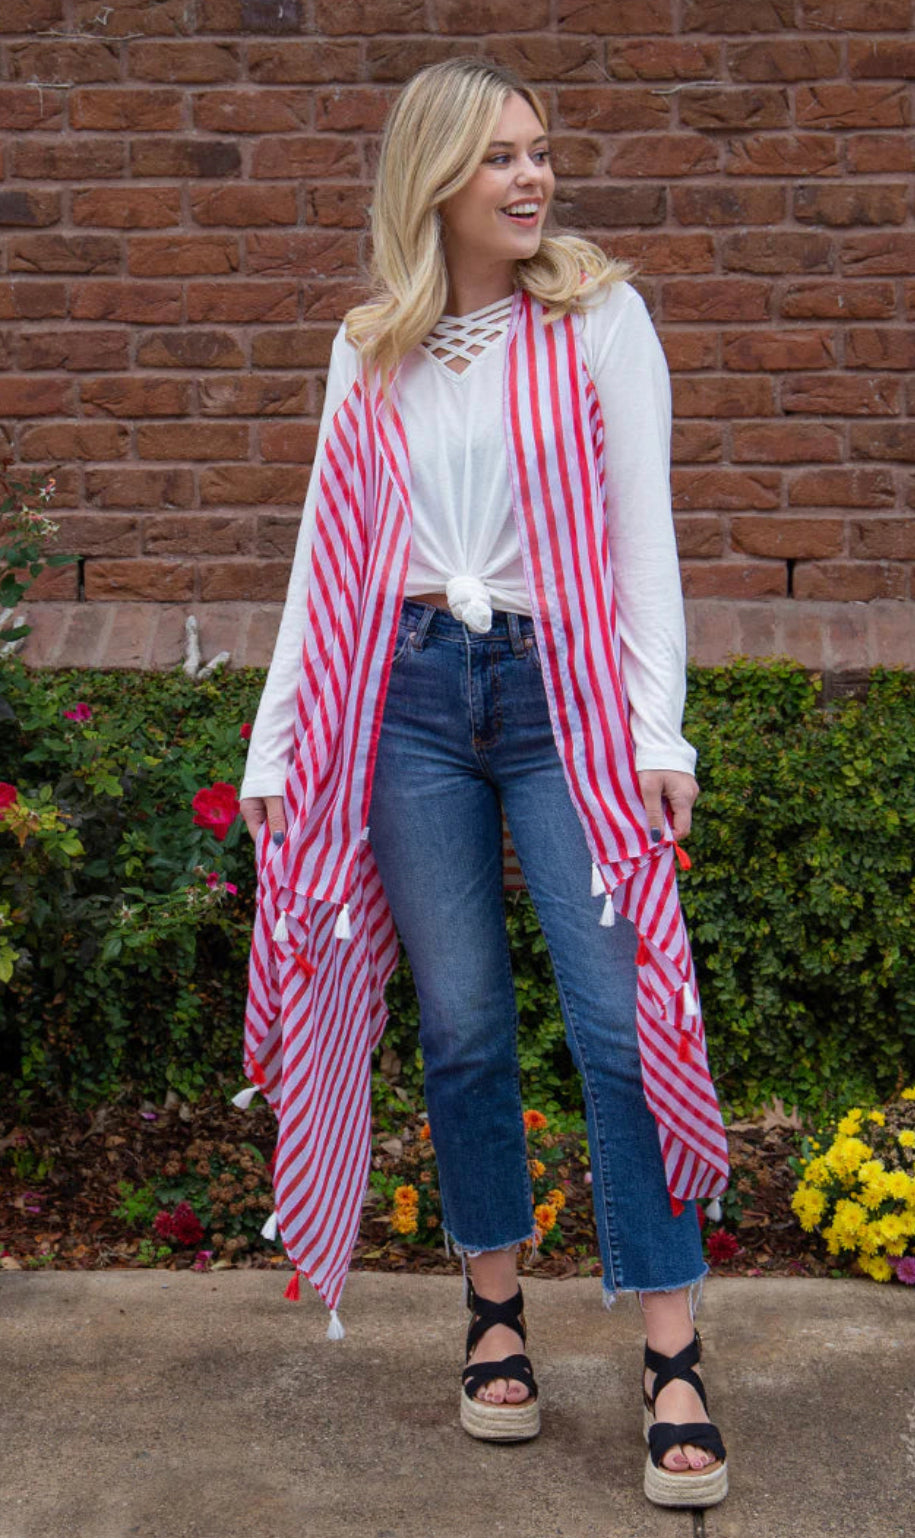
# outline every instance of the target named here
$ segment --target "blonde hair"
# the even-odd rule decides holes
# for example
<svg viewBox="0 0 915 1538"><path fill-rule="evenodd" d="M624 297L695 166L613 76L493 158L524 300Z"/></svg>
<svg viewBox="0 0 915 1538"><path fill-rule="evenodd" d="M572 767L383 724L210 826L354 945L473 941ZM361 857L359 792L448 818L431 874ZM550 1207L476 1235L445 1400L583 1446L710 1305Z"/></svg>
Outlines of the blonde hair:
<svg viewBox="0 0 915 1538"><path fill-rule="evenodd" d="M367 371L378 369L385 393L401 359L429 333L444 311L448 292L448 274L441 237L440 204L463 187L478 168L510 94L517 94L526 100L547 132L549 119L540 98L510 69L474 58L456 58L420 70L403 89L385 123L371 211L372 257L370 271L371 297L345 314L346 337L359 351ZM553 215L549 212L537 254L516 263L516 283L548 307L544 319L550 321L570 311L580 311L612 285L634 275L630 264L606 256L596 244L571 234L547 232Z"/></svg>

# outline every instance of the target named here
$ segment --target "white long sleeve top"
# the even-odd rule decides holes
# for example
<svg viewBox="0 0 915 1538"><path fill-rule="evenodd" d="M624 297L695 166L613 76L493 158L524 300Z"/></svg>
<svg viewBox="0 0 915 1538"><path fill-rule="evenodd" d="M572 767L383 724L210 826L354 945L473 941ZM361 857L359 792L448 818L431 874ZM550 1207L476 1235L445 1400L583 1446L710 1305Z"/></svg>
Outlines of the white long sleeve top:
<svg viewBox="0 0 915 1538"><path fill-rule="evenodd" d="M670 496L671 387L666 360L643 299L629 283L619 282L583 313L582 341L585 359L597 391L603 419L608 532L620 638L623 681L628 695L636 768L694 771L696 752L680 733L685 692L685 627ZM511 298L460 317L443 316L428 337L404 359L398 376L398 400L410 458L413 531L404 595L446 592L453 611L473 628L486 628L485 607L532 613L513 514L501 405L506 342ZM307 583L319 481L313 473L307 493L277 641L251 735L240 797L282 796L292 751L295 701L305 623ZM315 460L318 464L332 419L357 377L359 360L342 323L334 339ZM483 609L460 602L469 593L483 599ZM468 360L460 373L449 365L448 359Z"/></svg>

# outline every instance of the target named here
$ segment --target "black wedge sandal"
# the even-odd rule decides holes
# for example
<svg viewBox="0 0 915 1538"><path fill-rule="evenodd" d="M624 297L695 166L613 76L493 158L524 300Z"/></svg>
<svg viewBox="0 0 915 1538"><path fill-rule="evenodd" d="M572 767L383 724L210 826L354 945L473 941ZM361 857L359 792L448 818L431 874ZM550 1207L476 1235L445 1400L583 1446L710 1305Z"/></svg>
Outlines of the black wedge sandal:
<svg viewBox="0 0 915 1538"><path fill-rule="evenodd" d="M471 1435L480 1439L502 1441L530 1440L540 1432L540 1417L537 1387L529 1358L523 1352L505 1357L501 1361L476 1362L463 1368L460 1415L462 1427ZM488 1300L475 1293L472 1285L468 1283L468 1304L473 1316L467 1331L466 1360L487 1330L496 1324L506 1325L520 1335L522 1344L526 1344L526 1327L521 1289L509 1300L499 1303ZM520 1404L490 1404L475 1398L480 1388L499 1378L521 1381L528 1389L529 1397Z"/></svg>
<svg viewBox="0 0 915 1538"><path fill-rule="evenodd" d="M644 1492L655 1505L705 1507L719 1503L728 1494L726 1450L717 1426L711 1423L686 1423L658 1422L655 1417L654 1405L661 1390L675 1378L688 1382L700 1396L704 1410L708 1413L706 1392L702 1379L692 1370L701 1359L701 1338L697 1328L692 1341L674 1356L666 1356L645 1345L644 1367L656 1373L651 1396L645 1387L643 1371L642 1390L644 1405L643 1427L649 1450L644 1479ZM673 1447L684 1443L711 1452L716 1461L699 1470L672 1471L663 1467L660 1460Z"/></svg>

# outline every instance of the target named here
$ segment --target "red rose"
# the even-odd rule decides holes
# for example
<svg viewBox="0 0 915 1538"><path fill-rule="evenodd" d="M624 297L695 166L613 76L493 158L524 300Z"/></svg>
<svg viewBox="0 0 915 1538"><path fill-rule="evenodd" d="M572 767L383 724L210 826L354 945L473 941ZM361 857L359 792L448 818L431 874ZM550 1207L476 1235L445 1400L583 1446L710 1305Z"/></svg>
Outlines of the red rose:
<svg viewBox="0 0 915 1538"><path fill-rule="evenodd" d="M0 815L18 799L18 791L16 787L7 782L0 782Z"/></svg>
<svg viewBox="0 0 915 1538"><path fill-rule="evenodd" d="M197 792L192 801L195 825L202 827L212 832L219 842L224 840L232 823L239 814L240 808L235 786L224 782L215 782L212 787L203 788Z"/></svg>
<svg viewBox="0 0 915 1538"><path fill-rule="evenodd" d="M240 726L240 735L243 740L249 740L252 732L252 723L246 722Z"/></svg>

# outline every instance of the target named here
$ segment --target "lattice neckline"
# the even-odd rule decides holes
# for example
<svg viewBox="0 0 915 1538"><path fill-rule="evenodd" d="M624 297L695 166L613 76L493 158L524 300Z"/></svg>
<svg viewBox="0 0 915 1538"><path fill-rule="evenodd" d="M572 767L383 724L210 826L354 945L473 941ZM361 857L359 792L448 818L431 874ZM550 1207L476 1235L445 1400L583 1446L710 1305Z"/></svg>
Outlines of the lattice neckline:
<svg viewBox="0 0 915 1538"><path fill-rule="evenodd" d="M498 340L507 331L514 297L509 296L461 316L442 315L436 325L422 343L427 352L454 377L463 377L489 344ZM463 364L460 368L453 366L455 362Z"/></svg>

